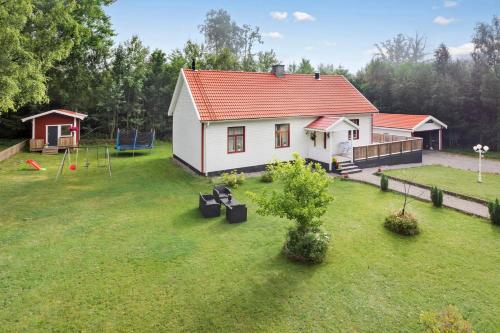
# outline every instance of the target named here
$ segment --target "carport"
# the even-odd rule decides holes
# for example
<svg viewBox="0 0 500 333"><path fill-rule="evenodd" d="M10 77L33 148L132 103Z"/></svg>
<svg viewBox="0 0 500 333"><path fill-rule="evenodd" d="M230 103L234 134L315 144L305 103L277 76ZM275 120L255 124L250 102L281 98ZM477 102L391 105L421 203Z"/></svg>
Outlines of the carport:
<svg viewBox="0 0 500 333"><path fill-rule="evenodd" d="M446 124L434 117L430 115L393 114L381 113L373 115L373 133L386 136L405 137L421 137L423 140L423 148L431 150L442 150L442 137L443 129L447 128Z"/></svg>

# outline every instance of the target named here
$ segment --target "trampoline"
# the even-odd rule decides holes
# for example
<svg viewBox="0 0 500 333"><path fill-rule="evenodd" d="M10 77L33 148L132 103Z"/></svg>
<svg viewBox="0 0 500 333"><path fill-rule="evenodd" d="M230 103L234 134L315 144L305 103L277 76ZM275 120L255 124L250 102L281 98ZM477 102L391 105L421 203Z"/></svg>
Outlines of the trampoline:
<svg viewBox="0 0 500 333"><path fill-rule="evenodd" d="M155 133L154 129L148 132L139 132L137 129L123 130L118 129L117 132L115 149L119 151L123 151L132 150L132 151L145 149L152 149L154 145Z"/></svg>

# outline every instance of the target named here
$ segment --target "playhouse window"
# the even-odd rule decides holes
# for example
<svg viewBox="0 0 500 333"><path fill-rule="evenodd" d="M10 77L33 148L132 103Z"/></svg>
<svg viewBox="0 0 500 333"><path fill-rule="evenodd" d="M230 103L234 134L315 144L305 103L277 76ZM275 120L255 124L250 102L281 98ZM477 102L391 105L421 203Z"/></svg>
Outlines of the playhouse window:
<svg viewBox="0 0 500 333"><path fill-rule="evenodd" d="M276 124L275 127L275 146L276 148L280 148L289 147L290 145L289 137L290 135L290 128L289 124Z"/></svg>
<svg viewBox="0 0 500 333"><path fill-rule="evenodd" d="M61 125L60 128L60 136L63 137L71 136L71 130L70 132L71 125Z"/></svg>
<svg viewBox="0 0 500 333"><path fill-rule="evenodd" d="M245 127L241 126L243 127L229 127L228 130L228 147L227 149L228 153L233 153L244 152L245 150Z"/></svg>
<svg viewBox="0 0 500 333"><path fill-rule="evenodd" d="M354 130L352 131L353 135L353 140L358 140L359 138L359 130ZM348 119L352 122L359 126L359 119ZM351 131L349 131L348 138L350 141L351 137Z"/></svg>

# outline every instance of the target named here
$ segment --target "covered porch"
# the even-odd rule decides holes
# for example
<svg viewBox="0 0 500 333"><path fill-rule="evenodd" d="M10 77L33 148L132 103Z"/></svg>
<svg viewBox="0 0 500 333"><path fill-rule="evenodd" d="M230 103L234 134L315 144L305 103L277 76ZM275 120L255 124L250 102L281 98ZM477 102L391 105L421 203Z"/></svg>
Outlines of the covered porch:
<svg viewBox="0 0 500 333"><path fill-rule="evenodd" d="M347 162L353 163L353 153L354 139L359 133L359 126L345 117L325 116L315 120L305 127L306 134L310 138L307 149L309 159L319 162L329 171L333 171L334 168L333 159L338 163Z"/></svg>

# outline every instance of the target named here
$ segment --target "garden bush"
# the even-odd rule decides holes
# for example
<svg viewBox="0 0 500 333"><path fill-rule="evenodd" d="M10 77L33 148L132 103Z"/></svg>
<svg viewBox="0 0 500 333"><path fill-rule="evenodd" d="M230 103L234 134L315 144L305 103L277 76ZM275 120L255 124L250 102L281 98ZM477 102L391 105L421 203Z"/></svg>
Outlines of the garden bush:
<svg viewBox="0 0 500 333"><path fill-rule="evenodd" d="M266 171L262 174L261 179L262 183L263 182L269 183L274 181L272 172L273 164L266 166Z"/></svg>
<svg viewBox="0 0 500 333"><path fill-rule="evenodd" d="M221 178L223 183L227 184L229 187L233 188L237 188L238 186L243 184L246 178L244 173L243 172L239 174L238 174L236 170L231 171L233 172L228 173L226 172L222 173Z"/></svg>
<svg viewBox="0 0 500 333"><path fill-rule="evenodd" d="M332 183L332 179L326 172L319 163L309 163L297 153L293 153L294 161L280 162L269 166L269 170L272 172L273 180L277 182L275 189L270 193L265 192L261 194L249 193L258 206L257 213L264 216L269 215L287 219L296 222L296 227L288 232L283 249L284 255L293 260L310 263L319 263L324 260L330 239L327 234L321 231L320 227L322 223L321 217L326 213L329 203L334 199L329 187Z"/></svg>
<svg viewBox="0 0 500 333"><path fill-rule="evenodd" d="M382 175L380 181L380 187L383 192L388 191L389 182L389 178L385 175Z"/></svg>
<svg viewBox="0 0 500 333"><path fill-rule="evenodd" d="M432 202L435 207L442 207L443 201L443 191L438 188L439 187L434 186L433 188L432 186L430 193Z"/></svg>
<svg viewBox="0 0 500 333"><path fill-rule="evenodd" d="M385 220L384 226L388 229L394 232L402 235L411 236L419 234L420 231L418 225L417 219L411 214L407 212L403 213L402 211L394 213L387 217Z"/></svg>
<svg viewBox="0 0 500 333"><path fill-rule="evenodd" d="M323 262L327 252L330 239L327 233L324 232L317 228L303 230L300 228L293 228L289 230L283 249L284 254L289 258L298 261L308 263L319 263Z"/></svg>
<svg viewBox="0 0 500 333"><path fill-rule="evenodd" d="M490 219L492 223L496 225L500 225L500 204L498 198L493 202L490 202L488 206L490 215Z"/></svg>
<svg viewBox="0 0 500 333"><path fill-rule="evenodd" d="M422 313L420 317L420 321L425 327L424 333L474 333L473 329L470 323L465 319L463 317L459 310L454 306L449 305L440 312L428 312Z"/></svg>

